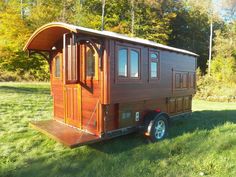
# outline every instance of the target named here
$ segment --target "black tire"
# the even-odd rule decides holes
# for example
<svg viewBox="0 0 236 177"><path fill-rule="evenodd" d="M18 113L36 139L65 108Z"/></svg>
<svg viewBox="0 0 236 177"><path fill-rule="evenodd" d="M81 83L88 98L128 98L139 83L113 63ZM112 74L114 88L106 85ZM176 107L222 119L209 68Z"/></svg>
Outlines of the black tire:
<svg viewBox="0 0 236 177"><path fill-rule="evenodd" d="M166 116L162 114L158 116L150 122L149 126L150 132L150 136L149 136L151 141L154 142L160 141L161 140L165 138L168 134L168 121Z"/></svg>

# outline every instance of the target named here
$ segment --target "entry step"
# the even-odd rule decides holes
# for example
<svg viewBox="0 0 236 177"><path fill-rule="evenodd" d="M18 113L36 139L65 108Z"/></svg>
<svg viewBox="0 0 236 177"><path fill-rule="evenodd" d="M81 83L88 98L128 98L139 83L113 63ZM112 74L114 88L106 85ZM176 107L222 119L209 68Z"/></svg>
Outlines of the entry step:
<svg viewBox="0 0 236 177"><path fill-rule="evenodd" d="M67 125L54 120L45 120L41 121L34 121L30 122L30 126L55 140L60 142L69 147L72 148L79 146L96 142L101 141L101 138L98 136L90 134L75 128L71 127Z"/></svg>

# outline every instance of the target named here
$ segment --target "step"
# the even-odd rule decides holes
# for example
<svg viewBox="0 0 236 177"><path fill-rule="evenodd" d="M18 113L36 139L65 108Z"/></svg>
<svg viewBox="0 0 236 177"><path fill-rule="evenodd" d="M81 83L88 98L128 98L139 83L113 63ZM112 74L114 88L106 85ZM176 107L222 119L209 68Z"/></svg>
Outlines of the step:
<svg viewBox="0 0 236 177"><path fill-rule="evenodd" d="M64 144L65 145L71 148L77 147L80 146L87 144L89 144L103 140L99 136L93 135L89 133L85 132L73 127L67 125L63 123L59 122L55 120L43 120L41 121L34 121L30 122L30 126L35 129L39 131L53 139Z"/></svg>

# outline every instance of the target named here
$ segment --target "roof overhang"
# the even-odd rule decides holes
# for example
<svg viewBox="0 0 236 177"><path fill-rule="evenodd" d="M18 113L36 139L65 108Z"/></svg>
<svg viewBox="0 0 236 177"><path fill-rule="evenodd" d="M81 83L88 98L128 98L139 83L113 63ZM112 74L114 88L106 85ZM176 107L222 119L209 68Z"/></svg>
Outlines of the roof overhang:
<svg viewBox="0 0 236 177"><path fill-rule="evenodd" d="M71 32L77 32L77 30L75 27L75 26L63 23L57 22L53 22L55 23L51 23L44 25L36 30L31 36L27 42L23 49L24 51L28 50L47 51L51 51L55 43L60 40L63 36L63 34Z"/></svg>
<svg viewBox="0 0 236 177"><path fill-rule="evenodd" d="M24 51L28 50L43 51L51 51L54 44L58 42L63 36L63 34L72 32L77 33L81 33L100 37L111 38L118 40L122 40L143 45L155 47L157 48L175 52L193 56L196 57L200 56L195 53L185 50L173 47L168 46L151 41L143 39L131 37L124 35L108 31L100 31L83 27L69 24L61 22L52 22L41 27L35 31L29 39L24 48L23 49Z"/></svg>

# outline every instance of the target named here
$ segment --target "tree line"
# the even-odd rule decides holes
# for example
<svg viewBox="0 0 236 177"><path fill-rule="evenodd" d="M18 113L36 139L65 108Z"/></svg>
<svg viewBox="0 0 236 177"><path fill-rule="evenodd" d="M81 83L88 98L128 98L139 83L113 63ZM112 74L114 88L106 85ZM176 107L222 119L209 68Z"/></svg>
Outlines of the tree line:
<svg viewBox="0 0 236 177"><path fill-rule="evenodd" d="M104 30L116 32L132 36L143 38L175 47L189 50L200 55L198 59L198 66L203 74L207 73L209 50L210 21L212 21L214 29L213 42L213 59L212 72L219 73L219 65L223 64L227 61L232 73L235 73L235 63L236 51L235 46L236 36L235 7L236 3L232 0L223 1L212 1L218 3L223 2L220 7L225 10L220 11L214 10L213 4L211 0L200 0L198 1L190 0L105 0L12 0L2 0L0 3L0 75L5 75L6 79L14 74L18 77L25 79L47 80L49 75L47 62L39 56L29 56L21 50L31 34L39 27L47 23L55 21L60 21L90 28L101 30L102 24L101 25L102 3L105 3L104 24ZM219 78L226 76L221 73Z"/></svg>

